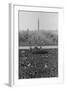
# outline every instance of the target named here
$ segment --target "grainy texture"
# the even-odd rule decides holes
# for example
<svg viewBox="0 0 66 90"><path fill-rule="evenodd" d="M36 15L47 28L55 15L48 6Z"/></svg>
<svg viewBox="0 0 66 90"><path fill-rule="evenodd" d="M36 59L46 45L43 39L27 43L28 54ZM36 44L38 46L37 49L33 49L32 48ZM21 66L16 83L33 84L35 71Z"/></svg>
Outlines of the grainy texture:
<svg viewBox="0 0 66 90"><path fill-rule="evenodd" d="M38 49L38 51L35 47L35 49L25 50L27 49L19 50L19 79L26 78L26 79L29 78L35 78L50 77L58 77L58 49L48 49L50 50L44 49L40 49L42 50Z"/></svg>
<svg viewBox="0 0 66 90"><path fill-rule="evenodd" d="M43 46L48 45L46 46L53 45L58 45L58 38L57 31L48 30L50 31L46 30L48 31L44 30L36 31L38 30L32 31L27 30L25 31L20 31L19 34L19 46L35 46L35 45L39 46Z"/></svg>
<svg viewBox="0 0 66 90"><path fill-rule="evenodd" d="M19 11L19 30L18 34L19 42L19 48L18 46L19 52L19 79L21 79L26 78L24 79L33 78L45 78L58 77L58 13L42 12L36 12L32 11L34 12L28 11L29 12L24 11L23 13L23 11Z"/></svg>

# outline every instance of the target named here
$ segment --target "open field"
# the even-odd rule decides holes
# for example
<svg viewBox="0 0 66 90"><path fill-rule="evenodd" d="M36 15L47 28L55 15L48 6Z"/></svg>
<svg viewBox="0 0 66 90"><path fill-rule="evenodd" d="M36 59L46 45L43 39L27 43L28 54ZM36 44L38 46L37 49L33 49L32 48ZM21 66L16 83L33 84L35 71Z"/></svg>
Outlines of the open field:
<svg viewBox="0 0 66 90"><path fill-rule="evenodd" d="M45 78L50 77L48 78L53 77L58 77L58 48L52 49L41 49L35 48L33 49L19 49L19 79L21 79L26 78L24 79L33 78Z"/></svg>

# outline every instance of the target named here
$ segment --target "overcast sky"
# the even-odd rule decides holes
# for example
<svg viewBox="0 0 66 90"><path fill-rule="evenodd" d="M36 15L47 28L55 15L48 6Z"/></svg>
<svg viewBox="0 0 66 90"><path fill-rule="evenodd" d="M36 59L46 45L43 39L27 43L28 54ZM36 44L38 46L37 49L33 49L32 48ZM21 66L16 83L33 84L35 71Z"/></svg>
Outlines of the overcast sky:
<svg viewBox="0 0 66 90"><path fill-rule="evenodd" d="M44 12L34 12L30 11L32 12L26 11L20 11L19 14L19 30L28 30L26 29L33 30L37 30L38 28L38 17L39 19L39 28L43 30L57 30L58 28L58 13L54 13Z"/></svg>

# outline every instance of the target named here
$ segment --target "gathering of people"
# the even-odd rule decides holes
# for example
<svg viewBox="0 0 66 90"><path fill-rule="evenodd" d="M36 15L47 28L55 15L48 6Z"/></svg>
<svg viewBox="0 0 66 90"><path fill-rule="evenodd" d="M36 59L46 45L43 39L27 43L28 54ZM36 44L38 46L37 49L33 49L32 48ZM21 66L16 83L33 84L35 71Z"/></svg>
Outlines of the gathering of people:
<svg viewBox="0 0 66 90"><path fill-rule="evenodd" d="M58 76L58 72L57 67L58 67L57 62L57 53L56 55L57 50L56 49L50 50L52 49L47 50L43 49L45 50L41 49L35 48L33 49L26 49L22 50L24 49L19 50L19 79L26 78L24 79L32 78L36 78L51 77L57 77Z"/></svg>

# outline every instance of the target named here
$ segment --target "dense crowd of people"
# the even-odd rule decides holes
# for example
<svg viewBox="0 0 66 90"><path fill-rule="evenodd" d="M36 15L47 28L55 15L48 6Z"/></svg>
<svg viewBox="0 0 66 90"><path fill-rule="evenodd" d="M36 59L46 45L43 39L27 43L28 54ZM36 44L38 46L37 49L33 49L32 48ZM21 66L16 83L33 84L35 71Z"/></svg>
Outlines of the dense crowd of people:
<svg viewBox="0 0 66 90"><path fill-rule="evenodd" d="M19 79L20 79L26 78L24 79L32 78L36 78L51 77L58 77L58 49L48 49L50 50L45 49L39 50L35 49L19 49ZM40 51L40 54L39 52Z"/></svg>

